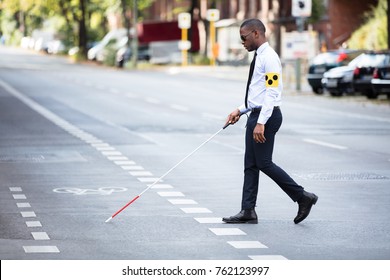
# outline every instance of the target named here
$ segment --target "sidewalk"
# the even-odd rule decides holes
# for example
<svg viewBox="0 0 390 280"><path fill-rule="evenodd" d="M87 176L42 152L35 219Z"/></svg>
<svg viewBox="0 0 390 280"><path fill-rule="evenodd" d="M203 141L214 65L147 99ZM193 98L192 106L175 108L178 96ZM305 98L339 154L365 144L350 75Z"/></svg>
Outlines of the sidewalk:
<svg viewBox="0 0 390 280"><path fill-rule="evenodd" d="M184 67L178 66L172 66L164 68L164 72L174 75L185 73L195 74L196 75L221 79L225 79L238 81L242 82L246 84L248 76L249 66L188 66ZM299 92L296 90L295 73L291 73L288 69L283 69L283 80L284 92L289 93L309 94L313 94L311 88L307 82L305 73L302 75L301 82L301 89Z"/></svg>

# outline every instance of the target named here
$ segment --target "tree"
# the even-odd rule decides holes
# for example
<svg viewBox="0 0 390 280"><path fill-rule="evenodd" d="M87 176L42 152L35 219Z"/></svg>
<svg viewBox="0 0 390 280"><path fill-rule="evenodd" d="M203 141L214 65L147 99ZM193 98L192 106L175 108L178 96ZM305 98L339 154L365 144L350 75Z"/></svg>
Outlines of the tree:
<svg viewBox="0 0 390 280"><path fill-rule="evenodd" d="M387 15L388 11L388 0L379 0L377 7L372 7L370 11L365 14L365 22L359 29L354 32L348 42L348 46L351 48L362 49L369 49L376 50L387 49L389 45L388 40L388 19Z"/></svg>

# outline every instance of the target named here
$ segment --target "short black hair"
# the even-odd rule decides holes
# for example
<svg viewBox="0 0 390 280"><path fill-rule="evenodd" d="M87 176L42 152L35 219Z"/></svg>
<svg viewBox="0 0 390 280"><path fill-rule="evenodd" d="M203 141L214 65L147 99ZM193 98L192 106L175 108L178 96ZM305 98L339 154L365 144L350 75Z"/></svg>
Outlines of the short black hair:
<svg viewBox="0 0 390 280"><path fill-rule="evenodd" d="M248 19L244 21L241 25L241 28L246 27L251 27L249 28L257 30L265 34L266 30L265 25L258 19L254 18L252 19Z"/></svg>

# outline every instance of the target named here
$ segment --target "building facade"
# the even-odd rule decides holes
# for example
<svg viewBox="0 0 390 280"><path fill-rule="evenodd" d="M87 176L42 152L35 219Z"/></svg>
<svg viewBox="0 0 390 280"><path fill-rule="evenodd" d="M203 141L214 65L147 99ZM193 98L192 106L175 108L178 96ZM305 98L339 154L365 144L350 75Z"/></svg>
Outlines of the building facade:
<svg viewBox="0 0 390 280"><path fill-rule="evenodd" d="M145 20L175 20L180 12L189 12L193 15L194 19L204 20L207 9L214 8L220 10L220 19L235 19L238 23L247 18L258 18L262 20L267 27L267 35L275 49L280 51L280 44L281 32L282 26L287 32L297 30L297 20L291 15L292 7L292 0L184 0L180 1L176 0L157 0L145 12ZM377 4L379 0L367 0L363 1L349 0L312 0L322 4L324 8L323 13L318 21L310 25L306 22L303 29L311 28L318 33L319 48L326 49L334 49L339 47L348 40L354 30L355 30L364 22L364 13L368 11L370 7Z"/></svg>

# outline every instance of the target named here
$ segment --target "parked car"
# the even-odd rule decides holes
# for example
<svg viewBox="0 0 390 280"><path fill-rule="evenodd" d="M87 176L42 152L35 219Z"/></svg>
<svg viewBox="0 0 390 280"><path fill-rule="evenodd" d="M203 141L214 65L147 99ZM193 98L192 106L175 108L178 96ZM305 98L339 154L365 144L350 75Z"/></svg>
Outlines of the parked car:
<svg viewBox="0 0 390 280"><path fill-rule="evenodd" d="M374 67L378 65L378 61L381 61L382 54L374 52L366 52L361 54L354 59L346 66L337 67L325 72L322 81L321 81L324 88L328 90L332 96L340 96L344 93L352 93L357 91L356 82L359 78L356 74L357 69L364 69L364 67ZM369 83L371 83L372 74L369 79Z"/></svg>
<svg viewBox="0 0 390 280"><path fill-rule="evenodd" d="M390 100L390 64L387 64L387 65L379 67L374 68L373 76L371 82L372 94L367 98L372 98L372 99L376 98L381 94L387 94L387 96Z"/></svg>
<svg viewBox="0 0 390 280"><path fill-rule="evenodd" d="M346 65L353 59L357 57L363 51L342 49L341 50L337 50L321 53L314 57L311 61L309 68L307 77L309 85L311 86L314 93L319 94L323 94L323 87L321 81L325 72L333 68Z"/></svg>
<svg viewBox="0 0 390 280"><path fill-rule="evenodd" d="M353 82L354 91L359 92L371 99L377 97L372 88L371 81L373 77L374 69L377 67L382 67L389 64L390 60L390 51L382 51L380 52L374 52L366 54L363 61L354 69Z"/></svg>
<svg viewBox="0 0 390 280"><path fill-rule="evenodd" d="M122 47L117 51L116 56L116 66L121 68L122 67L132 58L132 48L126 45ZM148 45L140 45L138 48L138 60L141 61L149 61L150 57L149 49Z"/></svg>
<svg viewBox="0 0 390 280"><path fill-rule="evenodd" d="M122 29L116 29L111 31L107 33L101 41L91 48L88 51L87 55L89 60L97 60L100 54L107 46L108 45L121 40L122 38L127 36L127 32L126 29L120 28Z"/></svg>

